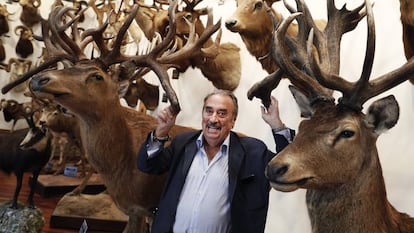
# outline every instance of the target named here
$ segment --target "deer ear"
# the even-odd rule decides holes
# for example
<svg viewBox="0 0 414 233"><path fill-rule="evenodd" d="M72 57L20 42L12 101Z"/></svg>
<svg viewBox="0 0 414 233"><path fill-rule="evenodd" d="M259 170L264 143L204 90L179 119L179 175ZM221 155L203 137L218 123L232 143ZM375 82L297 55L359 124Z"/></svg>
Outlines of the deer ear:
<svg viewBox="0 0 414 233"><path fill-rule="evenodd" d="M301 113L301 117L308 118L312 116L314 112L311 106L310 101L306 95L305 95L298 89L294 86L293 85L289 85L289 89L291 92L300 109Z"/></svg>
<svg viewBox="0 0 414 233"><path fill-rule="evenodd" d="M125 96L126 92L127 93L129 86L129 80L124 80L120 82L119 83L118 93L119 97L121 97Z"/></svg>
<svg viewBox="0 0 414 233"><path fill-rule="evenodd" d="M385 97L374 102L369 106L365 119L366 122L374 127L376 132L379 134L393 127L397 122L399 118L399 107L398 103L393 95L388 95L390 96Z"/></svg>

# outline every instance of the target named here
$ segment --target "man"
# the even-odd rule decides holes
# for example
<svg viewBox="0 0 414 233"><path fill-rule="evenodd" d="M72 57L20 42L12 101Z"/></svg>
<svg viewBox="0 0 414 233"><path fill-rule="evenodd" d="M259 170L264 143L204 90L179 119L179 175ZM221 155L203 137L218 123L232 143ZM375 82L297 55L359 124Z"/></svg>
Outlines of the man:
<svg viewBox="0 0 414 233"><path fill-rule="evenodd" d="M159 113L157 128L149 136L139 152L138 159L138 168L144 172L155 174L159 174L169 171L169 176L152 227L152 233L165 233L169 232L180 233L257 233L264 232L266 217L268 208L269 184L264 174L265 167L274 154L270 152L262 141L249 137L242 137L231 131L234 126L238 112L238 105L236 97L229 91L218 90L205 97L202 112L202 130L180 134L173 139L168 147L162 146L168 138L168 133L175 122L176 116L167 108ZM262 108L262 118L273 128L294 133L286 129L280 120L276 98L272 98L271 105L268 110ZM287 145L286 137L276 135L275 139L281 141L276 143Z"/></svg>

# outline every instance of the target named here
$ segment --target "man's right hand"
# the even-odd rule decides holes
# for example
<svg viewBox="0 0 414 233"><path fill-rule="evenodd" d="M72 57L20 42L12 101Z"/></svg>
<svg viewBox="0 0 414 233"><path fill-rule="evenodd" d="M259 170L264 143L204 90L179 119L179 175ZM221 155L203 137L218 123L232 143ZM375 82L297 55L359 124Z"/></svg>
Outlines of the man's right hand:
<svg viewBox="0 0 414 233"><path fill-rule="evenodd" d="M168 134L171 128L175 125L176 117L177 115L172 113L174 112L171 110L171 106L166 107L166 108L159 112L156 118L157 118L157 123L158 121L157 127L155 131L155 135L153 136L161 138L168 136Z"/></svg>

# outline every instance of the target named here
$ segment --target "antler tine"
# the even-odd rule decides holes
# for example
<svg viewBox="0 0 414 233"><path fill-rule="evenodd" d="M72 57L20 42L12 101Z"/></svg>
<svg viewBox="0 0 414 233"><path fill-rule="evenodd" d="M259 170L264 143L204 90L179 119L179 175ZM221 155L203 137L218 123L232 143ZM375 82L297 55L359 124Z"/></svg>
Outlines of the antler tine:
<svg viewBox="0 0 414 233"><path fill-rule="evenodd" d="M371 89L369 82L369 78L371 74L375 50L375 28L372 7L366 0L364 4L366 7L366 12L362 13L358 13L361 9L360 7L353 11L348 11L343 7L341 11L346 11L345 14L341 14L333 5L332 1L328 1L328 8L334 23L328 22L328 25L325 31L325 38L329 31L332 39L328 40L328 44L333 45L331 51L328 51L329 56L339 67L339 57L340 51L339 46L341 35L351 28L355 27L365 14L367 17L367 28L368 33L367 38L367 46L363 69L360 79L354 84L344 79L334 72L327 73L327 71L321 69L315 56L310 56L309 59L313 71L320 84L326 87L342 92L341 104L353 109L360 111L364 102L379 93L372 94L366 89ZM351 22L347 25L342 21ZM354 20L349 20L351 16ZM366 95L372 95L368 97L368 99ZM338 26L342 24L342 27Z"/></svg>
<svg viewBox="0 0 414 233"><path fill-rule="evenodd" d="M369 79L371 75L373 64L374 57L375 53L375 26L373 12L372 7L366 0L367 22L367 34L366 51L365 55L363 68L360 79L358 81L355 86L355 91L349 99L350 104L354 102L352 101L357 101L362 94L365 88L369 83ZM362 105L365 100L361 99L360 102L356 102L362 106Z"/></svg>
<svg viewBox="0 0 414 233"><path fill-rule="evenodd" d="M193 1L187 0L182 0L184 1L186 5L185 9L189 11L191 11L201 2L203 1L201 0L191 0Z"/></svg>
<svg viewBox="0 0 414 233"><path fill-rule="evenodd" d="M88 29L82 33L81 38L82 42L81 44L82 48L86 47L87 44L92 41L95 43L98 48L100 52L100 56L102 57L106 56L109 52L109 51L102 35L106 29L109 24L109 21L113 11L111 10L108 15L108 16L105 21L102 25L95 29ZM109 60L110 62L110 59L106 59Z"/></svg>
<svg viewBox="0 0 414 233"><path fill-rule="evenodd" d="M376 39L374 38L368 38L366 42L374 45L368 46L371 51L367 51L366 54L367 54L364 63L364 70L361 76L361 78L357 83L355 88L356 92L354 95L352 95L348 102L355 101L362 106L364 102L373 97L394 87L407 80L414 74L414 59L410 59L402 66L371 81L368 81L370 72L372 67L372 63L371 58L366 58L372 54L372 58L376 44L371 41ZM374 22L372 10L372 7L366 4L368 25L372 28L368 30L368 37L375 37ZM374 48L370 48L373 46Z"/></svg>
<svg viewBox="0 0 414 233"><path fill-rule="evenodd" d="M305 73L294 64L288 56L289 51L293 51L294 54L300 46L295 40L290 38L286 37L286 32L290 24L298 17L302 16L302 13L298 12L293 14L288 17L283 21L281 23L274 33L273 36L274 43L272 43L272 53L273 57L277 62L282 69L287 73L290 81L294 85L298 88L305 93L314 101L322 99L331 101L333 99L326 91L323 87L319 85L317 81L309 75ZM287 48L286 43L290 44L292 48ZM298 56L298 55L304 52L299 52L294 56Z"/></svg>
<svg viewBox="0 0 414 233"><path fill-rule="evenodd" d="M70 11L77 11L77 9L69 7L56 7L54 11L51 12L49 23L52 34L54 34L58 44L69 54L72 54L73 58L77 60L87 59L87 56L83 52L82 48L75 42L74 38L69 37L66 33L66 30L70 27L72 27L72 34L75 35L78 33L77 22L86 9L86 8L83 9L76 15L71 14ZM72 18L68 22L61 24L60 24L65 16Z"/></svg>
<svg viewBox="0 0 414 233"><path fill-rule="evenodd" d="M36 68L29 71L24 74L17 79L7 84L1 89L3 95L4 94L5 94L13 88L29 79L32 76L43 70L44 70L52 66L52 65L56 65L56 63L64 59L65 58L59 57L53 57L49 60L44 62L40 65L36 67Z"/></svg>
<svg viewBox="0 0 414 233"><path fill-rule="evenodd" d="M203 45L210 39L211 35L218 31L220 28L221 22L220 18L216 24L212 25L212 14L209 10L208 17L208 24L205 29L199 38L195 31L195 24L190 23L187 19L186 21L189 25L190 28L189 37L185 45L180 49L177 52L163 56L156 60L162 63L167 64L176 62L177 60L181 60L186 59L193 56L194 52L201 49L205 50L209 48L202 48ZM221 35L219 32L218 39L220 39Z"/></svg>
<svg viewBox="0 0 414 233"><path fill-rule="evenodd" d="M158 61L157 57L161 55L172 42L174 40L176 32L175 11L177 7L177 1L173 0L170 0L170 3L168 11L169 13L169 30L165 38L149 53L145 55L134 56L129 58L131 60L138 66L142 66L149 67L157 76L171 104L171 108L174 113L178 113L181 109L175 92L171 85L167 71L165 63Z"/></svg>

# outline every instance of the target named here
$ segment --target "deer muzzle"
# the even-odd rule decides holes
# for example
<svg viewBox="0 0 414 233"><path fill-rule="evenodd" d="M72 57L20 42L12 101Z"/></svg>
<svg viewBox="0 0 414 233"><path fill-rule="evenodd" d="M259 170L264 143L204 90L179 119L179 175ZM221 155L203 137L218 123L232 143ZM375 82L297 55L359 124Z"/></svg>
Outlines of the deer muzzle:
<svg viewBox="0 0 414 233"><path fill-rule="evenodd" d="M46 85L50 80L50 78L49 77L41 76L34 76L31 80L29 86L32 91L40 91L44 85Z"/></svg>

